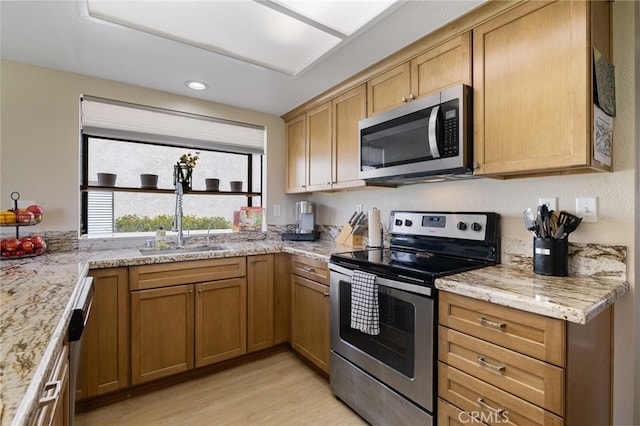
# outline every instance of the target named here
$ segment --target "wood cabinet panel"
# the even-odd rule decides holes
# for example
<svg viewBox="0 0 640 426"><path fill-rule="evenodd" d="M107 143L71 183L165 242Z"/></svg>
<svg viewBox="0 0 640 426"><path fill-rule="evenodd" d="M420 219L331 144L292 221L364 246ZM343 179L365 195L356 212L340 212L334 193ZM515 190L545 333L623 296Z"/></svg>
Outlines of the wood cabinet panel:
<svg viewBox="0 0 640 426"><path fill-rule="evenodd" d="M411 61L411 91L417 98L459 84L472 85L472 58L471 32L466 32L424 53Z"/></svg>
<svg viewBox="0 0 640 426"><path fill-rule="evenodd" d="M478 413L488 424L497 424L531 426L562 426L564 423L563 419L539 407L463 372L440 362L438 366L438 394L467 413Z"/></svg>
<svg viewBox="0 0 640 426"><path fill-rule="evenodd" d="M64 341L60 343L55 350L53 367L38 398L37 403L37 409L29 421L29 425L38 426L64 426L69 425L70 414L69 363L69 346L66 336Z"/></svg>
<svg viewBox="0 0 640 426"><path fill-rule="evenodd" d="M590 2L559 2L528 2L475 28L473 35L474 139L474 158L479 165L476 175L502 175L557 171L595 166L592 152L591 49L589 17Z"/></svg>
<svg viewBox="0 0 640 426"><path fill-rule="evenodd" d="M564 416L564 369L555 366L450 329L439 325L439 359L449 365L467 373L561 416Z"/></svg>
<svg viewBox="0 0 640 426"><path fill-rule="evenodd" d="M130 327L129 308L128 267L99 269L89 271L89 276L93 277L94 297L89 318L83 336L83 342L76 388L76 400L103 394L129 386L130 363L129 359L129 331Z"/></svg>
<svg viewBox="0 0 640 426"><path fill-rule="evenodd" d="M438 397L437 410L437 426L462 426L470 424L477 425L485 425L487 424L472 416L470 412L465 412L444 400Z"/></svg>
<svg viewBox="0 0 640 426"><path fill-rule="evenodd" d="M328 286L329 284L329 272L328 263L295 255L291 257L292 273L306 278Z"/></svg>
<svg viewBox="0 0 640 426"><path fill-rule="evenodd" d="M307 166L306 137L306 114L301 115L285 123L285 144L286 170L286 192L290 193L305 192L307 175L306 170Z"/></svg>
<svg viewBox="0 0 640 426"><path fill-rule="evenodd" d="M293 348L318 367L328 374L329 370L329 338L330 334L329 321L329 287L296 275L292 275L292 310L291 343Z"/></svg>
<svg viewBox="0 0 640 426"><path fill-rule="evenodd" d="M358 179L359 169L359 135L358 124L360 120L366 118L366 85L362 85L350 91L339 96L332 101L333 115L333 167L332 188L337 189L364 186L364 181Z"/></svg>
<svg viewBox="0 0 640 426"><path fill-rule="evenodd" d="M248 257L247 289L247 351L251 352L273 346L274 338L274 255L269 254L267 255L257 255Z"/></svg>
<svg viewBox="0 0 640 426"><path fill-rule="evenodd" d="M306 190L310 191L326 189L330 189L332 181L332 116L331 103L328 102L308 112L307 115L307 173L308 177Z"/></svg>
<svg viewBox="0 0 640 426"><path fill-rule="evenodd" d="M408 100L411 90L411 71L410 63L408 62L392 68L384 72L367 82L367 111L369 116L385 111L400 105Z"/></svg>
<svg viewBox="0 0 640 426"><path fill-rule="evenodd" d="M194 285L182 285L171 287L131 292L131 352L132 384L142 383L187 370L194 367L194 344L193 340L194 302Z"/></svg>
<svg viewBox="0 0 640 426"><path fill-rule="evenodd" d="M273 333L274 345L287 342L290 342L291 331L291 267L290 254L286 253L278 253L274 255L274 318Z"/></svg>
<svg viewBox="0 0 640 426"><path fill-rule="evenodd" d="M563 321L526 312L446 292L440 292L439 324L483 339L505 347L560 366L564 366L566 359L566 329Z"/></svg>
<svg viewBox="0 0 640 426"><path fill-rule="evenodd" d="M179 262L137 266L133 266L129 268L129 281L131 290L138 290L217 280L231 278L246 276L246 261L245 257L230 257L224 258Z"/></svg>
<svg viewBox="0 0 640 426"><path fill-rule="evenodd" d="M199 367L239 356L247 352L246 323L247 314L246 309L247 285L246 278L236 278L232 279L196 284L195 289L196 294L195 303L195 318L194 329L190 332L195 333L195 366Z"/></svg>

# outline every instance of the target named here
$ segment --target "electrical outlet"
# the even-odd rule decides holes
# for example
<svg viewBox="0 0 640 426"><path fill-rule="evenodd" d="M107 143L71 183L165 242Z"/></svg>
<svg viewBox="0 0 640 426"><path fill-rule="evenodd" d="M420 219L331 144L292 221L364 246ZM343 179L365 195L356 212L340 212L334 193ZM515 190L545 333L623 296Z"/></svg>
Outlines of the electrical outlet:
<svg viewBox="0 0 640 426"><path fill-rule="evenodd" d="M576 198L576 215L583 218L583 222L597 222L597 197L593 198Z"/></svg>
<svg viewBox="0 0 640 426"><path fill-rule="evenodd" d="M281 206L277 204L276 203L273 207L273 216L275 217L279 217L281 214Z"/></svg>
<svg viewBox="0 0 640 426"><path fill-rule="evenodd" d="M539 198L538 201L538 205L546 205L549 211L550 210L557 210L557 197L549 197L547 198Z"/></svg>

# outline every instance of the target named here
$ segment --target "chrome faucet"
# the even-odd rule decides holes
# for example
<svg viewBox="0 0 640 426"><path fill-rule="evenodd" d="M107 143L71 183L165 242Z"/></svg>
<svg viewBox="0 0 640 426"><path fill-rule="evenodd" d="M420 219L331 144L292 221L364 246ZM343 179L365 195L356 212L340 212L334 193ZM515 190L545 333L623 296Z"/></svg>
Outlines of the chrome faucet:
<svg viewBox="0 0 640 426"><path fill-rule="evenodd" d="M181 248L184 242L183 229L183 187L181 182L176 182L176 186L175 190L176 196L175 209L173 225L172 231L177 232L177 236L176 247Z"/></svg>

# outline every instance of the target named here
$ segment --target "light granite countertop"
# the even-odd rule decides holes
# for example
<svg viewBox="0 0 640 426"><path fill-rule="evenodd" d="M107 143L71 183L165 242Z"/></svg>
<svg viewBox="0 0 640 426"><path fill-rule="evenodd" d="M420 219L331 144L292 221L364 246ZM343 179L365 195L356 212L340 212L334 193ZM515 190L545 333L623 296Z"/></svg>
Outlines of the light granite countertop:
<svg viewBox="0 0 640 426"><path fill-rule="evenodd" d="M99 250L77 250L47 254L34 258L1 262L0 305L0 327L2 339L0 349L0 416L2 425L24 425L36 407L39 395L52 366L53 351L65 336L72 303L81 282L91 269L283 252L301 255L322 261L328 261L331 253L348 250L329 241L307 242L287 242L272 240L226 242L222 244L226 249L218 251L144 255L134 248ZM588 277L547 277L534 274L531 265L515 256L515 263L509 258L509 264L500 265L438 279L435 286L439 289L577 323L585 323L625 294L628 289L624 274L604 274L590 273ZM609 254L617 268L625 262L626 250L596 249L589 245L590 250L581 250L594 259L606 258L602 253ZM586 262L579 267L598 271L611 269L600 265L590 265Z"/></svg>

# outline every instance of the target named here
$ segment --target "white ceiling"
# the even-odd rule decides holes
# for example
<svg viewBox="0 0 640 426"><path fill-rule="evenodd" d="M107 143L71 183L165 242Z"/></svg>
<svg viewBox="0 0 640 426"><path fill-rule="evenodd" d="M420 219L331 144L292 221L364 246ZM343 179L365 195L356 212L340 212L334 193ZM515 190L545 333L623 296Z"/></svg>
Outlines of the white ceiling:
<svg viewBox="0 0 640 426"><path fill-rule="evenodd" d="M256 36L239 40L236 36L226 45L233 46L232 51L217 50L153 30L140 30L89 16L86 0L0 1L0 55L3 59L106 79L263 112L280 115L476 7L485 0L455 1L416 0L403 2L393 6L374 20L336 46L331 46L316 60L307 58L291 62L274 47L269 48ZM222 2L227 10L246 12L249 0L200 0L195 2L180 0L159 1L136 1L131 4L154 4L157 10L164 10L178 21L186 19L177 14L176 4L181 3L186 7L200 3L201 11ZM195 92L184 86L187 80L205 81L210 87L207 91ZM237 22L237 29L250 28L237 17L226 21ZM367 7L367 1L356 0L362 9ZM272 10L262 5L253 3L259 9ZM243 49L254 54L254 58L249 58ZM276 8L282 3L271 1ZM320 3L324 0L308 0Z"/></svg>

